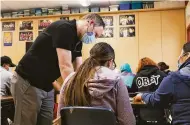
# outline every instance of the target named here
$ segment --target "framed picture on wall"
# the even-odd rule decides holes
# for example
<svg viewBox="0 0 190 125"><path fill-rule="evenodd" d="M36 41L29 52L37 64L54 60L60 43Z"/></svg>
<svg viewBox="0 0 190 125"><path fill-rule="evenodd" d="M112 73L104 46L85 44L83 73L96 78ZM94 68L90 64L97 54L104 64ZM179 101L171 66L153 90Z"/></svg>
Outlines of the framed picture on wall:
<svg viewBox="0 0 190 125"><path fill-rule="evenodd" d="M15 29L15 22L2 22L2 31L14 31Z"/></svg>
<svg viewBox="0 0 190 125"><path fill-rule="evenodd" d="M119 18L119 24L122 25L135 25L135 15L120 15Z"/></svg>
<svg viewBox="0 0 190 125"><path fill-rule="evenodd" d="M113 26L113 16L102 16L102 18L105 24L105 26Z"/></svg>
<svg viewBox="0 0 190 125"><path fill-rule="evenodd" d="M32 41L33 39L33 32L32 31L28 31L26 32L19 32L19 41Z"/></svg>
<svg viewBox="0 0 190 125"><path fill-rule="evenodd" d="M33 30L33 21L20 21L20 30Z"/></svg>
<svg viewBox="0 0 190 125"><path fill-rule="evenodd" d="M49 26L53 21L54 20L39 20L38 25L39 23L38 28L39 30L43 30Z"/></svg>
<svg viewBox="0 0 190 125"><path fill-rule="evenodd" d="M12 42L13 38L12 39L13 33L11 32L4 32L3 39L4 46L12 46Z"/></svg>
<svg viewBox="0 0 190 125"><path fill-rule="evenodd" d="M120 37L135 37L135 27L133 26L129 27L120 27Z"/></svg>
<svg viewBox="0 0 190 125"><path fill-rule="evenodd" d="M103 32L101 36L99 37L102 38L112 38L114 36L113 29L114 28L108 28L106 27Z"/></svg>
<svg viewBox="0 0 190 125"><path fill-rule="evenodd" d="M69 20L69 17L60 17L60 20Z"/></svg>

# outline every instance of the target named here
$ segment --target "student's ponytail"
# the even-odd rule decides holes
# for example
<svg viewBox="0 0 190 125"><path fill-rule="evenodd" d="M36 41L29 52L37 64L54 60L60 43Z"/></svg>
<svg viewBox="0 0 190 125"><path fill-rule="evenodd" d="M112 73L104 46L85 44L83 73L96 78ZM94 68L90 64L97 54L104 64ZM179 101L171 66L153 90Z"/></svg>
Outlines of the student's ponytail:
<svg viewBox="0 0 190 125"><path fill-rule="evenodd" d="M82 65L79 68L75 75L69 80L65 89L64 95L64 100L65 106L90 106L90 99L91 101L90 95L88 91L88 81L93 78L96 71L97 70L96 67L100 66L104 66L106 63L108 61L115 58L114 50L113 49L109 44L105 43L97 43L90 51L90 57L86 59Z"/></svg>

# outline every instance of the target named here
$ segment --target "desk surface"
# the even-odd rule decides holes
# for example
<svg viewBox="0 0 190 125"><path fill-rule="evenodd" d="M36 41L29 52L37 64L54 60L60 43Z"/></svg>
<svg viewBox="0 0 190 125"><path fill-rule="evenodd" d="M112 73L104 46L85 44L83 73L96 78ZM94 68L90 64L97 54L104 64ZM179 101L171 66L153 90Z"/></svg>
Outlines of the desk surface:
<svg viewBox="0 0 190 125"><path fill-rule="evenodd" d="M13 100L13 97L11 96L2 96L0 97L2 102L3 101Z"/></svg>
<svg viewBox="0 0 190 125"><path fill-rule="evenodd" d="M11 96L2 96L0 97L1 99L1 105L3 106L8 105L12 104L10 105L14 104L13 97Z"/></svg>
<svg viewBox="0 0 190 125"><path fill-rule="evenodd" d="M147 106L144 102L140 101L142 102L137 102L133 101L133 98L130 98L130 102L133 108L140 108L147 107Z"/></svg>
<svg viewBox="0 0 190 125"><path fill-rule="evenodd" d="M132 104L137 105L147 105L143 102L136 102L132 101L131 104L134 105Z"/></svg>

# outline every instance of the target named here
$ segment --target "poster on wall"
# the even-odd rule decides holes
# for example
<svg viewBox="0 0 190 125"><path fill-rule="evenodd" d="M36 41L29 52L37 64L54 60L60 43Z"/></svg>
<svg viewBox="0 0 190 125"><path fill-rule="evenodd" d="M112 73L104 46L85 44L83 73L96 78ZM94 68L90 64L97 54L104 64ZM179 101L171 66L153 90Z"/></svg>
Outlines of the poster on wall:
<svg viewBox="0 0 190 125"><path fill-rule="evenodd" d="M69 17L60 17L60 20L69 20Z"/></svg>
<svg viewBox="0 0 190 125"><path fill-rule="evenodd" d="M113 26L113 16L102 16L102 18L105 24L105 26Z"/></svg>
<svg viewBox="0 0 190 125"><path fill-rule="evenodd" d="M32 41L33 39L33 32L31 31L27 31L29 32L20 32L19 35L19 41Z"/></svg>
<svg viewBox="0 0 190 125"><path fill-rule="evenodd" d="M39 20L39 21L38 25L39 23L38 28L40 30L42 30L48 27L53 21L54 20Z"/></svg>
<svg viewBox="0 0 190 125"><path fill-rule="evenodd" d="M135 15L120 15L119 20L119 24L122 25L135 25Z"/></svg>
<svg viewBox="0 0 190 125"><path fill-rule="evenodd" d="M120 37L135 37L135 27L133 26L131 27L120 27Z"/></svg>
<svg viewBox="0 0 190 125"><path fill-rule="evenodd" d="M20 24L20 30L33 30L33 21L21 21Z"/></svg>
<svg viewBox="0 0 190 125"><path fill-rule="evenodd" d="M4 35L3 40L4 46L12 46L12 42L13 38L12 40L13 33L11 32L4 32Z"/></svg>
<svg viewBox="0 0 190 125"><path fill-rule="evenodd" d="M15 22L2 22L2 31L14 31L15 29Z"/></svg>
<svg viewBox="0 0 190 125"><path fill-rule="evenodd" d="M113 36L113 28L105 28L101 36L99 37L102 38L112 38Z"/></svg>

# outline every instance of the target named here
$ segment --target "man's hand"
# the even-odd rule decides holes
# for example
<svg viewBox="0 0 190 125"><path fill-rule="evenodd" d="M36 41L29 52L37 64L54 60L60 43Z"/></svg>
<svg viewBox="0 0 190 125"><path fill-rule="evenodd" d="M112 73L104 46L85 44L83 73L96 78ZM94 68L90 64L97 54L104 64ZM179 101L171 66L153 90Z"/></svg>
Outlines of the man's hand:
<svg viewBox="0 0 190 125"><path fill-rule="evenodd" d="M61 86L56 80L53 82L53 86L56 91L60 91L61 90Z"/></svg>
<svg viewBox="0 0 190 125"><path fill-rule="evenodd" d="M57 48L56 48L58 59L60 71L61 75L64 81L65 79L70 73L74 72L73 66L72 64L72 60L71 62L72 58L71 51L65 49Z"/></svg>
<svg viewBox="0 0 190 125"><path fill-rule="evenodd" d="M142 94L140 93L138 94L134 97L134 101L137 102L143 101L142 100Z"/></svg>

